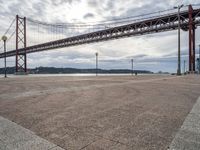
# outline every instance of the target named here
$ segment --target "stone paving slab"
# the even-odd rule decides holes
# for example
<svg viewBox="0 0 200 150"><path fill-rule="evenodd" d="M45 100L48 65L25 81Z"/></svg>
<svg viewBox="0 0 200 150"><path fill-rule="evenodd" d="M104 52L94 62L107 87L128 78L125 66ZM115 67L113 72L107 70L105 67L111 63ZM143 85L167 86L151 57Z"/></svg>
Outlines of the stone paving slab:
<svg viewBox="0 0 200 150"><path fill-rule="evenodd" d="M41 138L36 135L31 131L20 126L15 123L8 120L0 116L0 150L51 150L65 150L56 145L47 141L47 140Z"/></svg>
<svg viewBox="0 0 200 150"><path fill-rule="evenodd" d="M193 107L193 108L186 118L183 124L178 132L175 137L170 146L170 150L199 150L200 148L200 97L199 97L196 103Z"/></svg>

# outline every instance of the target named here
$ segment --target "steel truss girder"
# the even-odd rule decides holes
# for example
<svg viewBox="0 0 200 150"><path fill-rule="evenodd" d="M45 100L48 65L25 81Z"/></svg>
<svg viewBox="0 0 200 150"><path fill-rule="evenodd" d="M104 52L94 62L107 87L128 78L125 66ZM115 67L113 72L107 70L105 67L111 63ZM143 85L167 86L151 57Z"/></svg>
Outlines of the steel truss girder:
<svg viewBox="0 0 200 150"><path fill-rule="evenodd" d="M178 18L176 13L172 13L174 14L170 14L155 18L142 21L133 23L131 24L120 26L107 29L86 34L81 35L67 38L60 40L49 42L20 49L18 50L19 54L33 53L36 52L43 51L60 48L74 46L78 45L91 43L109 40L133 36L137 36L141 35L154 33L167 31L176 30L178 27ZM185 11L180 13L181 24L181 28L186 31L189 29L189 15L188 11ZM194 20L194 26L199 26L200 24L200 9L195 9L197 10L193 10L193 12L192 16ZM16 50L7 52L7 57L13 56L15 55L15 51ZM0 54L0 58L4 58L4 54Z"/></svg>

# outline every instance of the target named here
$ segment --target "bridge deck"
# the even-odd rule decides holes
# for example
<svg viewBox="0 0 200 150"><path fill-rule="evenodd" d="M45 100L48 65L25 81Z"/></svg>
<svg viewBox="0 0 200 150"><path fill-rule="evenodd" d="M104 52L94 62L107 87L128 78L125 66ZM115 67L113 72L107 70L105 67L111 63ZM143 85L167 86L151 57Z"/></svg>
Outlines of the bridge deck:
<svg viewBox="0 0 200 150"><path fill-rule="evenodd" d="M99 31L81 35L76 36L67 38L65 39L54 41L49 42L24 48L19 49L19 54L24 54L26 50L26 54L37 52L54 49L79 45L84 44L103 41L110 40L127 37L148 34L173 30L176 30L178 26L178 19L177 14L173 13L174 14L169 14L162 16L145 20L121 26L111 28ZM181 23L181 25L182 29L186 30L188 29L189 19L189 15L187 11L185 11L180 13ZM196 26L200 25L200 9L196 9L193 13L194 23ZM16 54L16 50L12 50L12 51L7 52L7 57L15 56ZM0 53L0 58L4 58L4 53Z"/></svg>

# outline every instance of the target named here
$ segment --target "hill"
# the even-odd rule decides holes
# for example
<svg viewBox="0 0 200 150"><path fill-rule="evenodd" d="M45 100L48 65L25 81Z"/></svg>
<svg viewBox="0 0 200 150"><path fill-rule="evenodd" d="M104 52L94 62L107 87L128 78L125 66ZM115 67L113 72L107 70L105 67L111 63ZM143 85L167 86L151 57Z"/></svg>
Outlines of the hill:
<svg viewBox="0 0 200 150"><path fill-rule="evenodd" d="M47 67L39 67L32 69L28 69L28 73L31 74L66 74L83 73L96 73L96 69L85 69L69 68L63 68ZM125 69L98 69L98 73L107 74L127 74L132 72L132 71L133 70ZM152 74L153 72L145 70L135 70L133 71L135 74L135 72L145 74ZM15 67L8 67L7 69L7 73L10 74L14 74L15 72ZM4 68L0 68L0 74L4 74Z"/></svg>

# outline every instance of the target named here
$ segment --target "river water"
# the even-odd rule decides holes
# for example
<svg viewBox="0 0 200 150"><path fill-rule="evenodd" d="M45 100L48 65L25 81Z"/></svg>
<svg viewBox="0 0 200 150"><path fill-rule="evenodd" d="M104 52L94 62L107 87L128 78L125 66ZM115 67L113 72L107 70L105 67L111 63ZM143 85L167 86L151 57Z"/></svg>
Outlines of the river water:
<svg viewBox="0 0 200 150"><path fill-rule="evenodd" d="M9 74L6 76L11 77L45 77L58 76L62 77L63 76L96 76L96 74L82 74L76 73L78 74L36 74L22 75L17 75ZM98 76L131 76L131 74L98 74ZM137 74L140 75L154 75L152 74ZM0 74L1 79L3 76L4 78L4 74Z"/></svg>

